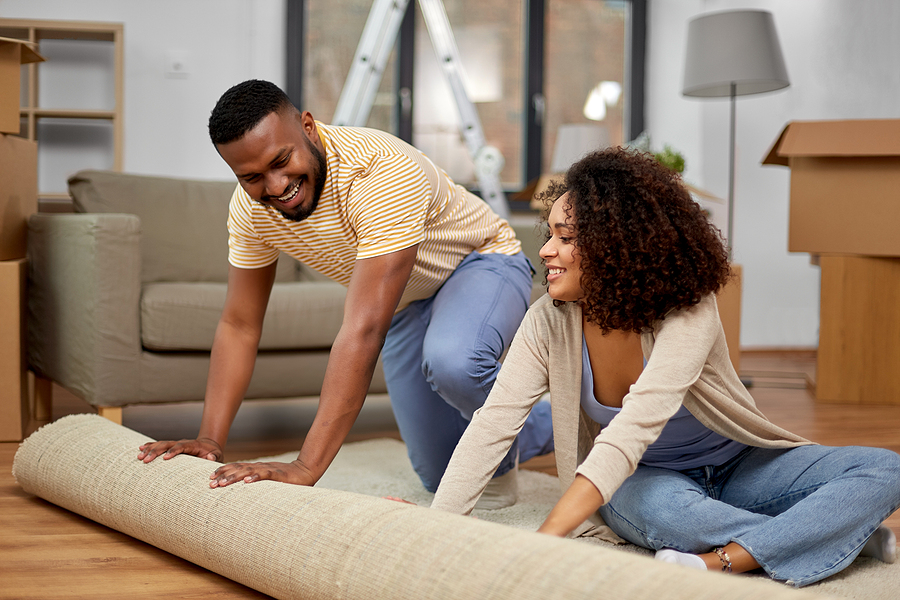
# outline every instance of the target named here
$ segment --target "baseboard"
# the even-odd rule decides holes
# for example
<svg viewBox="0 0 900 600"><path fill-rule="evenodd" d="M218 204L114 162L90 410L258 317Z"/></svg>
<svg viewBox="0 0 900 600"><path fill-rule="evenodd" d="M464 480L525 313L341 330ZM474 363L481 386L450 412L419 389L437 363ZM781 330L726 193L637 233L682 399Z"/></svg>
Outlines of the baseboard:
<svg viewBox="0 0 900 600"><path fill-rule="evenodd" d="M749 354L756 353L760 354L764 353L768 354L781 353L817 354L818 347L812 346L746 346L742 345L740 348L740 352Z"/></svg>

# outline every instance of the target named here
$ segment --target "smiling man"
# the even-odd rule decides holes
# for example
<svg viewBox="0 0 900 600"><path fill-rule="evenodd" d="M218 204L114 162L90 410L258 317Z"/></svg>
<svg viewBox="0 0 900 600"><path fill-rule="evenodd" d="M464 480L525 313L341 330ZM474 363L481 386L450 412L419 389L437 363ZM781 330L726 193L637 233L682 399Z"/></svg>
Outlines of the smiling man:
<svg viewBox="0 0 900 600"><path fill-rule="evenodd" d="M143 445L137 458L146 462L185 453L221 461L228 432L250 381L279 251L287 253L348 288L343 323L332 348L315 419L298 456L292 463L232 463L211 474L211 487L268 479L313 486L333 460L362 406L380 352L393 409L414 468L427 489L434 491L468 422L487 397L499 368L499 359L511 341L529 304L532 272L511 227L483 201L455 183L418 150L391 135L372 129L330 126L317 122L309 112L299 112L276 85L254 79L231 88L220 98L209 119L210 139L239 180L229 208L229 275L227 299L215 337L200 433L196 440L164 441ZM514 503L516 462L553 450L549 407L546 403L527 420L514 446L497 471L495 483L482 506L497 507Z"/></svg>

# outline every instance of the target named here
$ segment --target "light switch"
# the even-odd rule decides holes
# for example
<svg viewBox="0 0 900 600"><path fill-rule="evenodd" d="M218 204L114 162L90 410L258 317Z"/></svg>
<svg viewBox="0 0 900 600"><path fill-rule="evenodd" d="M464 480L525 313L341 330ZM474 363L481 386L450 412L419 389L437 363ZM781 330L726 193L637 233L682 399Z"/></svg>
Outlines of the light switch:
<svg viewBox="0 0 900 600"><path fill-rule="evenodd" d="M190 72L189 68L188 53L184 51L168 51L166 55L165 75L167 78L180 79L184 79L188 78Z"/></svg>

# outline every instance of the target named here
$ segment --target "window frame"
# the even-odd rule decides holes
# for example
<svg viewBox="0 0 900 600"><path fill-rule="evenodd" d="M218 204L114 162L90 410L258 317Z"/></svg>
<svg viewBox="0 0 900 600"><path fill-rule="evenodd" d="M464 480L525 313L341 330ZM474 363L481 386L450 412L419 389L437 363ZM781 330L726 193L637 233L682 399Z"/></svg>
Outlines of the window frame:
<svg viewBox="0 0 900 600"><path fill-rule="evenodd" d="M542 160L544 154L542 112L545 61L546 10L547 0L523 0L525 47L524 105L522 131L524 136L522 161L525 187L540 177ZM626 100L624 130L626 139L633 139L644 131L646 38L647 24L647 0L627 0L626 34L625 95ZM395 105L398 137L408 142L412 142L413 68L415 57L414 46L416 0L410 0L398 35L396 92L399 97ZM303 108L303 52L306 41L305 14L306 0L286 0L286 93L296 107ZM528 210L528 202L510 199L511 210ZM507 189L509 195L523 190Z"/></svg>

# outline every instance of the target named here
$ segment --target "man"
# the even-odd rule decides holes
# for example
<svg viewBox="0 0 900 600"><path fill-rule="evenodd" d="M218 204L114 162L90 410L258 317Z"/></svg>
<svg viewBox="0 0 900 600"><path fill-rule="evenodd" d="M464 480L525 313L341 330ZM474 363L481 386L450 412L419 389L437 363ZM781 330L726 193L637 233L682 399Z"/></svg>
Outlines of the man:
<svg viewBox="0 0 900 600"><path fill-rule="evenodd" d="M210 138L239 181L229 208L229 273L226 303L215 335L201 426L197 439L144 444L137 458L146 462L183 453L221 461L228 432L250 381L279 250L347 286L343 323L331 349L316 416L296 460L291 463L235 463L220 467L211 477L211 488L267 479L312 486L330 465L362 407L380 351L394 413L413 466L427 490L434 491L465 427L492 387L501 356L518 328L530 300L531 269L509 224L492 212L488 205L456 184L419 151L391 135L370 129L328 126L297 110L277 86L253 79L233 87L220 98L209 119ZM553 450L549 407L545 404L529 419L495 478L495 506L515 502L515 463Z"/></svg>

